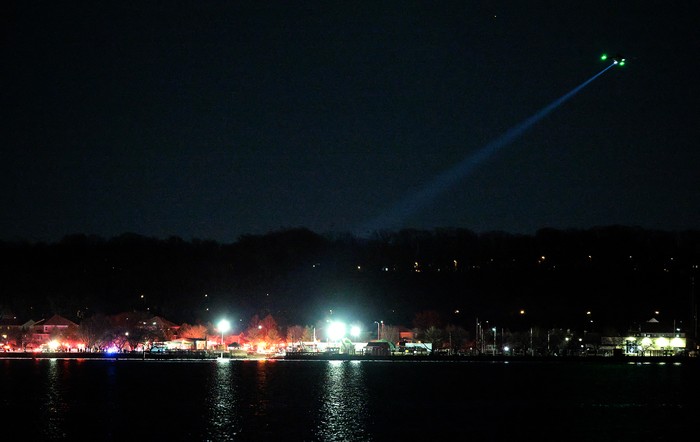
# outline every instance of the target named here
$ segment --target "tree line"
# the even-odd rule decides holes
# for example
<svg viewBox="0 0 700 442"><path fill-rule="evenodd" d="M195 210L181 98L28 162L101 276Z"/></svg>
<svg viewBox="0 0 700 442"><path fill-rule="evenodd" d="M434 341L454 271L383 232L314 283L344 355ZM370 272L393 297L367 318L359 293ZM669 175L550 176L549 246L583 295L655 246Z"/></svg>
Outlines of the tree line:
<svg viewBox="0 0 700 442"><path fill-rule="evenodd" d="M624 226L608 226L582 230L541 229L535 235L518 235L505 232L476 233L466 229L406 230L379 232L364 238L344 233L319 234L303 228L281 230L262 235L242 235L236 242L225 244L207 240L160 239L128 233L108 239L82 234L70 235L55 243L0 242L0 309L2 314L36 319L56 314L78 321L96 314L112 314L124 311L144 311L183 323L208 323L223 315L245 317L273 315L283 325L310 323L327 314L353 315L366 321L382 320L394 324L410 324L418 311L435 310L448 322L465 327L481 317L512 326L554 326L586 321L582 312L593 310L599 321L622 325L646 318L656 309L680 321L690 322L695 308L694 286L700 260L700 231L668 232Z"/></svg>

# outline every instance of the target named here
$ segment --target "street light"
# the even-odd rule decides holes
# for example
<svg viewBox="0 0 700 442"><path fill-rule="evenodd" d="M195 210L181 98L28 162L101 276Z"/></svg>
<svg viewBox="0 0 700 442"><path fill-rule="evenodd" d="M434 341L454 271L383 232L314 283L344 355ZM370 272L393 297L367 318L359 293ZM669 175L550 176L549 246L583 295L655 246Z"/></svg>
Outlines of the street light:
<svg viewBox="0 0 700 442"><path fill-rule="evenodd" d="M373 322L377 324L377 340L381 339L380 338L380 322L376 321Z"/></svg>
<svg viewBox="0 0 700 442"><path fill-rule="evenodd" d="M230 323L227 319L222 319L218 324L218 328L221 333L221 341L222 347L221 354L221 358L223 358L224 342L224 333L230 329Z"/></svg>
<svg viewBox="0 0 700 442"><path fill-rule="evenodd" d="M330 323L328 330L328 336L332 342L336 342L341 340L345 336L346 330L346 325L341 322L335 321Z"/></svg>
<svg viewBox="0 0 700 442"><path fill-rule="evenodd" d="M494 342L493 353L494 357L496 353L496 341L497 333L496 335L497 330L496 327L493 327L492 330L494 334Z"/></svg>

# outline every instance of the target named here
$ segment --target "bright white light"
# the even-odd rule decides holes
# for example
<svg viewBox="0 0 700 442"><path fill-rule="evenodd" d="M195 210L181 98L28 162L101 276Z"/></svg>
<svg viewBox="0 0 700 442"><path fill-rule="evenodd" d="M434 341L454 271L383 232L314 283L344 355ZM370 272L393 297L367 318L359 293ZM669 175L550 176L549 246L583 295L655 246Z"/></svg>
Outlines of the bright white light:
<svg viewBox="0 0 700 442"><path fill-rule="evenodd" d="M686 342L685 338L674 337L671 341L670 345L673 347L678 348L685 348L686 346Z"/></svg>
<svg viewBox="0 0 700 442"><path fill-rule="evenodd" d="M667 338L663 337L660 337L656 339L656 347L661 348L665 348L669 346L669 341Z"/></svg>
<svg viewBox="0 0 700 442"><path fill-rule="evenodd" d="M361 331L359 326L352 326L350 330L350 332L351 336L356 337L357 337L360 335L360 331Z"/></svg>
<svg viewBox="0 0 700 442"><path fill-rule="evenodd" d="M227 332L230 328L230 323L228 320L224 319L222 319L218 324L217 326L219 331L222 333L223 333Z"/></svg>
<svg viewBox="0 0 700 442"><path fill-rule="evenodd" d="M346 327L344 323L340 322L331 322L328 329L328 336L332 341L337 341L344 337L346 332Z"/></svg>

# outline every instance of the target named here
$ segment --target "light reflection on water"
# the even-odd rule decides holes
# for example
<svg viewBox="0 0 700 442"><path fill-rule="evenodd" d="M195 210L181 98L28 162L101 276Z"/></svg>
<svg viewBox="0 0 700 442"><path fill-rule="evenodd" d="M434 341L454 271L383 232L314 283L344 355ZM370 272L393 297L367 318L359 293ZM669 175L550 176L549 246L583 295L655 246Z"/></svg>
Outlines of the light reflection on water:
<svg viewBox="0 0 700 442"><path fill-rule="evenodd" d="M255 363L253 374L254 380L252 384L252 390L250 394L250 404L252 415L256 417L266 417L272 411L270 405L270 391L272 388L270 381L273 376L271 372L276 366L273 364L269 364L264 360L260 360Z"/></svg>
<svg viewBox="0 0 700 442"><path fill-rule="evenodd" d="M330 441L365 441L372 440L367 430L367 396L364 378L364 366L361 361L328 361L324 375L320 408L316 414L318 422L315 429L316 436L319 440Z"/></svg>
<svg viewBox="0 0 700 442"><path fill-rule="evenodd" d="M59 360L0 360L0 421L22 430L24 440L82 440L87 435L94 440L158 440L317 441L434 440L434 427L425 423L443 422L440 431L460 438L467 432L472 439L496 440L542 430L542 416L547 416L546 430L560 435L575 427L580 440L675 440L697 416L695 411L700 391L697 382L697 366L649 365L521 364L336 361L244 361L214 362L73 361ZM672 427L658 425L658 421L681 423Z"/></svg>
<svg viewBox="0 0 700 442"><path fill-rule="evenodd" d="M364 365L358 361L326 361L308 364L261 361L254 362L222 361L217 363L208 381L206 391L206 428L203 434L204 440L297 440L330 441L373 441L368 425L368 403Z"/></svg>
<svg viewBox="0 0 700 442"><path fill-rule="evenodd" d="M64 438L66 435L64 431L65 416L68 409L68 405L65 400L64 395L64 386L62 380L62 367L59 365L64 365L67 361L59 361L56 359L51 359L47 361L37 361L38 364L45 363L49 365L46 374L44 388L45 392L42 404L41 413L46 426L44 432L44 436L49 439L58 438Z"/></svg>
<svg viewBox="0 0 700 442"><path fill-rule="evenodd" d="M239 386L238 371L236 371L233 363L226 359L217 361L214 374L209 380L207 400L207 428L205 436L207 440L225 440L240 434L242 422L239 407Z"/></svg>

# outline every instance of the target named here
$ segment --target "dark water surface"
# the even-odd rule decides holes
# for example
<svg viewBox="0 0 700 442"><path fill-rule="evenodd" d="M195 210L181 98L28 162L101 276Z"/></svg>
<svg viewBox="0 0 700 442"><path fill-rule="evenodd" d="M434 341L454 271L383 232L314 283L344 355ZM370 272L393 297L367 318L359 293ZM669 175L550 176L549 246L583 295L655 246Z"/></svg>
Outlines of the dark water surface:
<svg viewBox="0 0 700 442"><path fill-rule="evenodd" d="M0 359L0 421L3 425L1 440L185 440L318 441L507 440L607 441L698 440L698 364L664 364L509 362L253 361L211 361L49 360Z"/></svg>

